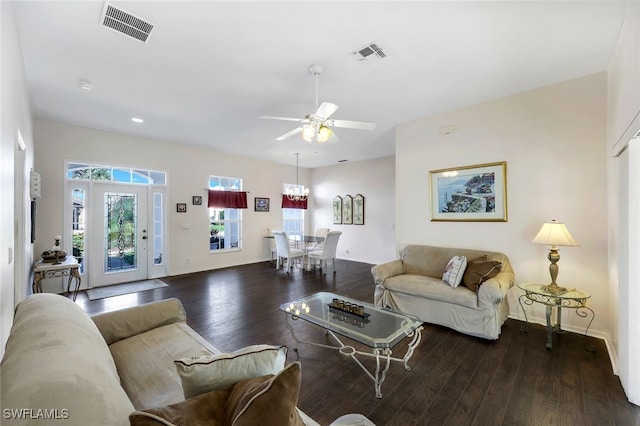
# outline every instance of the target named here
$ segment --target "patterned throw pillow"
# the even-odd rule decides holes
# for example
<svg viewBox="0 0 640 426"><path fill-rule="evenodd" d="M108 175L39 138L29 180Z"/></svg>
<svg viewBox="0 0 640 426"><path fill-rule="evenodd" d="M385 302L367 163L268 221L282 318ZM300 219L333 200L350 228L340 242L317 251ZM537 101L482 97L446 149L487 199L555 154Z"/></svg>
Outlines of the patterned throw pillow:
<svg viewBox="0 0 640 426"><path fill-rule="evenodd" d="M442 280L454 288L458 287L462 280L464 272L466 268L467 264L467 260L465 256L454 256L448 263L444 274L443 275Z"/></svg>

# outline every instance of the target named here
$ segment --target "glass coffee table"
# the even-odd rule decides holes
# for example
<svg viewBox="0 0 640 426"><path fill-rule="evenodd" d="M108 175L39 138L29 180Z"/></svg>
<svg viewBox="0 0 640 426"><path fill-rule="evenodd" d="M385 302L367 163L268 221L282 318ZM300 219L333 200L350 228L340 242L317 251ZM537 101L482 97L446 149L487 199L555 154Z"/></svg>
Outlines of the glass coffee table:
<svg viewBox="0 0 640 426"><path fill-rule="evenodd" d="M392 361L403 362L405 370L410 371L408 362L421 339L422 321L416 317L387 309L377 307L371 304L327 292L320 292L280 305L279 309L285 313L285 321L296 344L294 350L298 352L298 344L303 343L338 350L341 354L351 357L374 382L376 398L382 398L381 388ZM337 346L299 340L295 334L291 321L300 319L320 327L336 341ZM392 357L392 348L406 336L412 339L403 358ZM354 347L343 343L337 335L343 336L367 346L372 349L372 353L359 351ZM357 359L356 355L371 357L376 359L376 368L373 374ZM381 362L385 365L381 369Z"/></svg>

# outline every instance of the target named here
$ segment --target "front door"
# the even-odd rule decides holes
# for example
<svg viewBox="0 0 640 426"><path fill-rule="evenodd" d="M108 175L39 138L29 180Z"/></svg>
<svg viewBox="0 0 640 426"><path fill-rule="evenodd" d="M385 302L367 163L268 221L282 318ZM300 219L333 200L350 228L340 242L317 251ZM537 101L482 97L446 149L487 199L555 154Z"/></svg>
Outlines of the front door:
<svg viewBox="0 0 640 426"><path fill-rule="evenodd" d="M120 283L143 280L148 278L148 266L147 247L149 234L147 226L147 194L148 190L146 186L119 184L94 183L90 205L92 211L90 229L89 234L93 236L89 241L91 257L90 257L89 280L91 287L95 287Z"/></svg>

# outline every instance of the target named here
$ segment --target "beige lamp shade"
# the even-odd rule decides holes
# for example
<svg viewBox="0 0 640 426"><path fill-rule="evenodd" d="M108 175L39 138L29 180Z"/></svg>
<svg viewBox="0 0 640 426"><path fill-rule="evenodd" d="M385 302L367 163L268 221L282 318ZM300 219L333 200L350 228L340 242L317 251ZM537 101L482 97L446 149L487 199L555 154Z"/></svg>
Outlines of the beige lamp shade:
<svg viewBox="0 0 640 426"><path fill-rule="evenodd" d="M550 222L545 222L538 233L532 241L534 243L555 246L578 246L578 244L573 237L572 237L564 223L553 220Z"/></svg>

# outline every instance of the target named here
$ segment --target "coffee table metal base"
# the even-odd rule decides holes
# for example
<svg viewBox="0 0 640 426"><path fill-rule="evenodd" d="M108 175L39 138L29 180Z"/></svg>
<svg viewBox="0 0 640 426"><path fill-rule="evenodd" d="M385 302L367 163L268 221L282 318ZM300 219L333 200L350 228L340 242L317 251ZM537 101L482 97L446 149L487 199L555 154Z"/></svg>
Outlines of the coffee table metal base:
<svg viewBox="0 0 640 426"><path fill-rule="evenodd" d="M321 343L299 340L290 321L291 320L298 320L297 316L285 312L285 321L292 337L296 343L294 350L298 354L298 347L300 343L337 350L343 355L348 356L355 361L366 374L373 380L375 389L375 396L382 399L381 386L385 379L390 366L391 361L402 362L406 371L411 371L408 363L413 354L415 349L419 344L421 340L421 332L424 327L420 326L406 337L413 337L403 358L392 357L392 352L390 348L376 348L372 349L372 353L359 351L355 347L344 344L334 332L325 328L325 334L330 335L339 346L327 345ZM361 362L356 356L357 355L376 358L376 368L373 375ZM385 365L381 370L381 364Z"/></svg>

